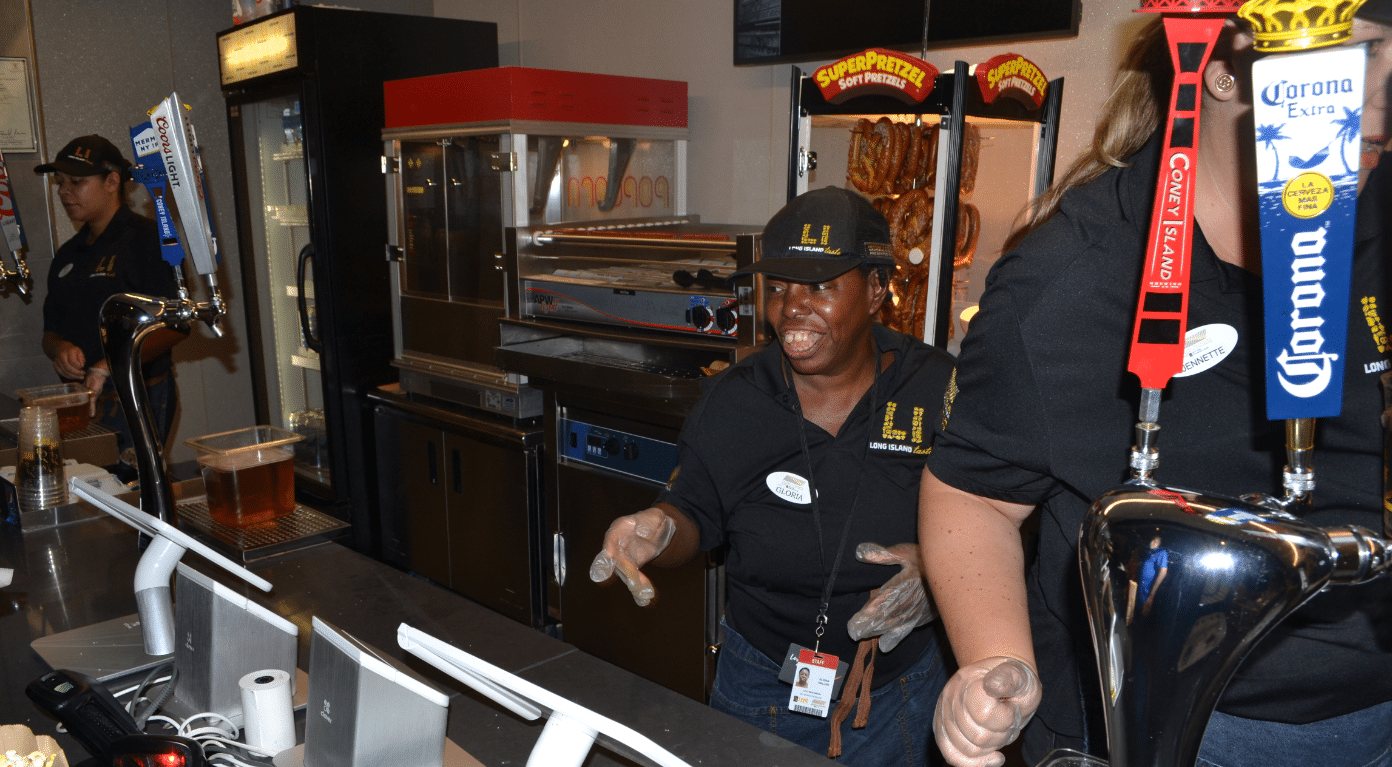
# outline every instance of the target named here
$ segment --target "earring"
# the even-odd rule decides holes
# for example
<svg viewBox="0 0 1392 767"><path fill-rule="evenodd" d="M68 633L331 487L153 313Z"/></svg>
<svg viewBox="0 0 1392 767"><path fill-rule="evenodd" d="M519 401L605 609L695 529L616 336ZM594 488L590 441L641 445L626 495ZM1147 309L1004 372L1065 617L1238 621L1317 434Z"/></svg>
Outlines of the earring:
<svg viewBox="0 0 1392 767"><path fill-rule="evenodd" d="M1235 86L1235 78L1230 74L1224 73L1216 77L1214 83L1217 90L1224 93L1231 91Z"/></svg>

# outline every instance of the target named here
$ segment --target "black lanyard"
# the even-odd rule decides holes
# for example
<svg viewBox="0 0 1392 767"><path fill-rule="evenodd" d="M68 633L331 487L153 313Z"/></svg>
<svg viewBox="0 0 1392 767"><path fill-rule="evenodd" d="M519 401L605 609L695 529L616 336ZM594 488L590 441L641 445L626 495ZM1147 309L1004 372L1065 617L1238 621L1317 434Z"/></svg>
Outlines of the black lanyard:
<svg viewBox="0 0 1392 767"><path fill-rule="evenodd" d="M829 577L825 568L824 546L817 490L813 474L813 467L806 435L805 422L795 384L790 373L787 357L783 356L783 369L785 382L792 391L792 403L798 422L801 447L807 467L808 479L814 523L818 546L818 562L823 582L823 591L816 622L814 652L819 654L820 638L824 635L833 587L843 556L847 539L858 503L859 493L869 451L869 426L866 437L849 512L843 528ZM878 408L878 390L881 356L878 346L874 345L874 369L868 418L873 420Z"/></svg>

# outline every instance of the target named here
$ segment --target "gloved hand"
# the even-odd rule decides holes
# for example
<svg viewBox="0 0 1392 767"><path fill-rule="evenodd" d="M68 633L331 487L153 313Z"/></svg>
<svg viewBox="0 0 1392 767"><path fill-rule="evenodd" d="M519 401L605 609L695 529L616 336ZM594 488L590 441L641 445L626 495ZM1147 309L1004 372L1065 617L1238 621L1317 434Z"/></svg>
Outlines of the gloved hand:
<svg viewBox="0 0 1392 767"><path fill-rule="evenodd" d="M87 370L84 376L84 386L89 392L89 417L97 417L98 399L104 388L106 380L111 375L106 367L93 366Z"/></svg>
<svg viewBox="0 0 1392 767"><path fill-rule="evenodd" d="M936 614L926 589L921 570L920 550L916 543L902 543L886 548L878 544L866 542L857 545L856 556L859 561L876 564L899 565L901 570L889 579L848 622L847 627L851 638L858 641L876 636L880 636L879 651L889 652L915 628L926 624L935 618Z"/></svg>
<svg viewBox="0 0 1392 767"><path fill-rule="evenodd" d="M616 573L630 591L638 606L647 606L656 595L655 589L647 577L639 569L660 554L667 547L676 531L676 524L658 508L650 508L616 519L606 533L603 550L597 555L590 568L590 578L596 582L603 582Z"/></svg>
<svg viewBox="0 0 1392 767"><path fill-rule="evenodd" d="M1000 767L1005 761L999 749L1014 741L1033 715L1041 700L1042 690L1037 674L1031 667L1014 658L992 657L960 668L947 683L936 707L934 725L937 743L947 762L955 767Z"/></svg>

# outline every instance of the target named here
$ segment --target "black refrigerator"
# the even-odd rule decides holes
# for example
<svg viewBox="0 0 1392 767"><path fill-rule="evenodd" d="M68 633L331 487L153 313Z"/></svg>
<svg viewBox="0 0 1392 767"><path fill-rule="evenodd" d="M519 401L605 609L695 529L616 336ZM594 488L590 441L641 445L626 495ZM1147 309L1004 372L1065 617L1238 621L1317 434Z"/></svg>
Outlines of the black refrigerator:
<svg viewBox="0 0 1392 767"><path fill-rule="evenodd" d="M385 256L388 222L382 151L384 81L499 65L495 23L299 6L217 34L221 84L227 104L248 339L258 423L306 434L296 453L297 500L352 523L352 545L362 552L378 556L373 420L367 394L394 380L389 266Z"/></svg>

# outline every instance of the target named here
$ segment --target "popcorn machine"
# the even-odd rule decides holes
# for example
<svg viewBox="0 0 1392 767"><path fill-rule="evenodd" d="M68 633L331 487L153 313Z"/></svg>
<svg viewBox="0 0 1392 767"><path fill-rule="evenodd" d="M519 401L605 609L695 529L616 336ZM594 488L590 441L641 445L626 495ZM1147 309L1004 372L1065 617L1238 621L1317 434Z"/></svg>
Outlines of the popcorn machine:
<svg viewBox="0 0 1392 767"><path fill-rule="evenodd" d="M682 217L686 211L686 83L514 67L504 67L387 83L385 153L389 164L388 195L393 236L388 255L400 265L392 270L395 365L405 391L516 418L540 416L541 396L517 375L504 373L493 360L499 342L498 320L506 315L504 229L581 221L595 223L643 217Z"/></svg>

